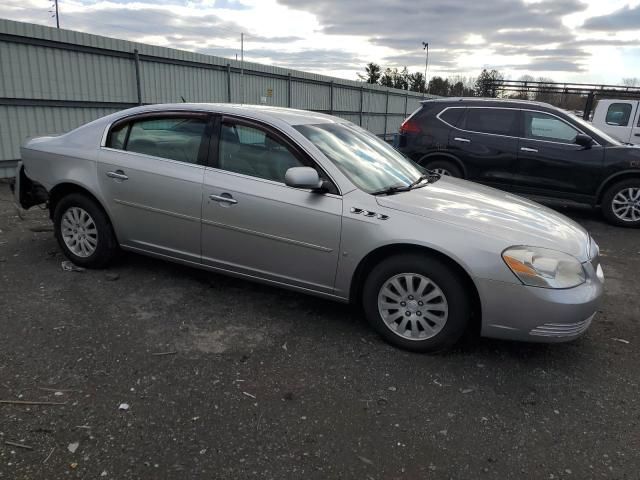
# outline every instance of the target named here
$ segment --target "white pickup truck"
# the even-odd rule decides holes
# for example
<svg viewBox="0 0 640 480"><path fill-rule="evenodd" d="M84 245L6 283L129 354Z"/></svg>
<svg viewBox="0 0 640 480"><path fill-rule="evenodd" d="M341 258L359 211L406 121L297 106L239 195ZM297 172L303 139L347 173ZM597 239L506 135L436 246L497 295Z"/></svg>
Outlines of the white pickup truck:
<svg viewBox="0 0 640 480"><path fill-rule="evenodd" d="M618 99L602 99L597 103L592 122L596 127L622 142L632 144L640 145L640 100Z"/></svg>

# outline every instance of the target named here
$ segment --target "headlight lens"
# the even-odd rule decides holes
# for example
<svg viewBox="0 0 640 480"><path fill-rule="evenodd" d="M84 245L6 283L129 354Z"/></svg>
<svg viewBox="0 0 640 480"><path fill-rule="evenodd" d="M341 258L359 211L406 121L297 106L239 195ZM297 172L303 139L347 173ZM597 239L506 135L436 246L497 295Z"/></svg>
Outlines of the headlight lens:
<svg viewBox="0 0 640 480"><path fill-rule="evenodd" d="M548 249L535 247L517 246L505 250L502 255L505 262L512 272L526 285L538 287L563 289L574 287L585 282L586 278L585 272L580 262L572 256L564 253Z"/></svg>

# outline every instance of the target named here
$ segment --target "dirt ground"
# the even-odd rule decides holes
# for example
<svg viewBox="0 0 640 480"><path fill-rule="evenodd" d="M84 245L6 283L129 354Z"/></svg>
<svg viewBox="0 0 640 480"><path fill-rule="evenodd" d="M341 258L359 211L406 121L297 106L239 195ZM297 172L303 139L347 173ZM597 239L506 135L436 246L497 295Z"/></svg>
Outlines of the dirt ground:
<svg viewBox="0 0 640 480"><path fill-rule="evenodd" d="M23 220L16 215L6 183L0 188L0 401L54 402L49 405L0 404L0 479L106 478L111 479L294 479L585 478L640 479L640 297L640 231L610 227L591 209L561 209L592 232L602 251L607 293L598 316L586 335L574 343L550 345L526 344L478 339L436 356L406 353L383 343L350 307L127 253L108 271L65 272L46 212L32 208Z"/></svg>

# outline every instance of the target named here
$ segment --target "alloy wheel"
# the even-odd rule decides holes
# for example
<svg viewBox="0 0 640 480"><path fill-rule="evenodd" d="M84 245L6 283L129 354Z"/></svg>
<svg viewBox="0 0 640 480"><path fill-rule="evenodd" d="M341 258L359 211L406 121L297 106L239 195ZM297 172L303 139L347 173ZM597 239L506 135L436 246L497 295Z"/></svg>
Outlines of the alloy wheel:
<svg viewBox="0 0 640 480"><path fill-rule="evenodd" d="M423 340L431 338L438 334L445 326L448 316L448 304L444 293L437 284L427 277L417 273L401 273L390 278L382 284L378 296L378 311L385 324L390 330L404 339L413 340Z"/></svg>
<svg viewBox="0 0 640 480"><path fill-rule="evenodd" d="M612 200L612 211L617 218L625 222L635 222L640 221L640 187L631 187L627 188L624 188L617 193Z"/></svg>
<svg viewBox="0 0 640 480"><path fill-rule="evenodd" d="M88 212L80 207L75 206L67 209L63 215L61 222L61 232L63 240L68 249L75 255L82 258L86 258L90 256L95 252L98 242L98 233L96 224L94 220Z"/></svg>
<svg viewBox="0 0 640 480"><path fill-rule="evenodd" d="M436 173L437 173L442 176L451 176L451 174L447 169L443 168L436 168L432 170Z"/></svg>

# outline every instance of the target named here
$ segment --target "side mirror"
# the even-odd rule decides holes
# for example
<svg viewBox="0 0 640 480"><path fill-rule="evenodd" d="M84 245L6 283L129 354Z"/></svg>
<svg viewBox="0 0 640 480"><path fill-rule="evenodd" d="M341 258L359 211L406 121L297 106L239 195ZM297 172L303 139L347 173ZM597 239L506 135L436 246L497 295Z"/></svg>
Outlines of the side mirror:
<svg viewBox="0 0 640 480"><path fill-rule="evenodd" d="M285 184L290 187L296 188L317 190L315 189L321 189L323 183L320 179L316 170L310 167L292 167L287 170L285 174Z"/></svg>
<svg viewBox="0 0 640 480"><path fill-rule="evenodd" d="M577 134L575 139L575 143L587 149L590 148L593 144L593 140L589 135L583 134Z"/></svg>

